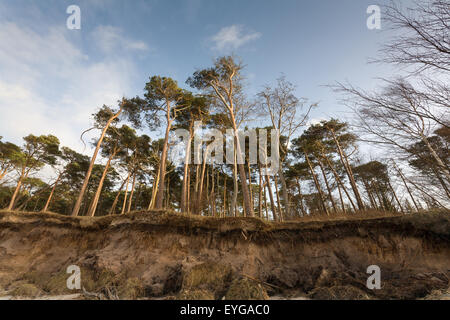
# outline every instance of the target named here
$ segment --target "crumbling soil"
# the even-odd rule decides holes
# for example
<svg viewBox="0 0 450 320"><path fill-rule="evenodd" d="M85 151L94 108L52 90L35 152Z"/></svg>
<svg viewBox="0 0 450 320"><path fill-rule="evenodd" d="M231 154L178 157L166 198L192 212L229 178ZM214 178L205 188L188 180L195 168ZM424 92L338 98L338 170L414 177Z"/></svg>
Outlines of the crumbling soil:
<svg viewBox="0 0 450 320"><path fill-rule="evenodd" d="M448 292L450 272L450 213L445 211L396 217L365 219L358 218L336 221L269 223L250 218L211 218L193 217L160 211L136 213L129 215L94 218L83 217L75 218L53 214L0 212L0 296L36 298L71 295L73 297L97 299L266 299L270 297L276 299L402 299L439 298L438 292ZM81 267L82 290L68 290L65 282L69 276L65 271L70 264ZM366 287L367 269L371 264L381 267L381 290L371 290Z"/></svg>

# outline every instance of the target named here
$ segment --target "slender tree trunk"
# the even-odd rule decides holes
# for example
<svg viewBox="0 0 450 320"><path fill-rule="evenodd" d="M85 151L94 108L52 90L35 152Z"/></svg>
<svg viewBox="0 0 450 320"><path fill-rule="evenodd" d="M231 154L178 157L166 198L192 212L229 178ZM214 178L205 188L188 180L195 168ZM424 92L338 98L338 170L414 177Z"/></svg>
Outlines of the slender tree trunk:
<svg viewBox="0 0 450 320"><path fill-rule="evenodd" d="M134 193L135 189L136 175L136 171L133 175L131 191L128 204L127 213L130 213L131 211L131 207Z"/></svg>
<svg viewBox="0 0 450 320"><path fill-rule="evenodd" d="M274 221L278 221L276 209L273 197L273 194L270 181L269 176L266 175L265 177L266 181L266 185L268 190L270 202L271 204L271 208L273 216Z"/></svg>
<svg viewBox="0 0 450 320"><path fill-rule="evenodd" d="M362 178L362 180L366 190L366 192L368 195L369 200L373 209L376 210L378 209L374 198L371 192L370 187L366 179Z"/></svg>
<svg viewBox="0 0 450 320"><path fill-rule="evenodd" d="M223 200L223 214L224 218L226 215L226 211L227 205L226 207L227 202L226 199L227 193L227 189L226 176L224 173L223 183L224 187Z"/></svg>
<svg viewBox="0 0 450 320"><path fill-rule="evenodd" d="M165 139L163 148L162 153L160 165L160 183L158 189L158 191L156 197L156 204L155 208L158 209L162 209L163 205L165 188L165 180L167 159L168 147L169 135L170 133L172 120L169 119L169 114L167 120L168 122L165 135Z"/></svg>
<svg viewBox="0 0 450 320"><path fill-rule="evenodd" d="M259 183L259 185L258 192L259 190L258 199L258 213L260 218L262 219L263 217L263 206L262 202L263 186L263 181L261 171L261 166L258 162Z"/></svg>
<svg viewBox="0 0 450 320"><path fill-rule="evenodd" d="M187 201L185 205L188 215L189 214L191 213L190 207L191 189L191 178L193 167L189 167L188 169L187 186Z"/></svg>
<svg viewBox="0 0 450 320"><path fill-rule="evenodd" d="M322 163L319 159L317 159L319 166L319 167L321 170L325 183L328 193L330 201L332 205L333 209L334 212L337 213L337 209L336 204L333 198L331 189Z"/></svg>
<svg viewBox="0 0 450 320"><path fill-rule="evenodd" d="M339 183L336 182L336 184L338 191L341 204L341 208L343 213L346 214L346 210L344 202L342 193L341 188L339 184Z"/></svg>
<svg viewBox="0 0 450 320"><path fill-rule="evenodd" d="M421 135L422 141L423 141L429 150L432 156L436 161L444 174L445 175L448 182L450 182L450 173L448 167L447 167L431 145L428 139L425 135Z"/></svg>
<svg viewBox="0 0 450 320"><path fill-rule="evenodd" d="M123 201L121 214L123 215L125 213L125 209L127 201L128 191L129 181L131 174L131 172L130 172L127 178L127 180L125 190L124 199Z"/></svg>
<svg viewBox="0 0 450 320"><path fill-rule="evenodd" d="M148 210L154 209L155 206L156 196L159 184L160 178L160 170L158 169L156 178L154 179L152 189L152 197L148 207Z"/></svg>
<svg viewBox="0 0 450 320"><path fill-rule="evenodd" d="M397 203L400 209L400 210L403 214L405 213L400 201L399 202L399 198L398 198L396 193L390 181L388 179L388 183L389 187L390 188Z"/></svg>
<svg viewBox="0 0 450 320"><path fill-rule="evenodd" d="M319 199L321 203L322 207L322 208L327 215L329 215L329 213L326 205L324 199L323 193L321 188L317 177L315 173L309 158L309 156L305 149L303 149L308 166L310 170L311 176L312 176L317 190L319 195Z"/></svg>
<svg viewBox="0 0 450 320"><path fill-rule="evenodd" d="M262 185L263 191L264 206L265 212L265 217L267 221L269 221L269 217L268 210L267 202L266 185L268 184L264 183L263 182L263 187Z"/></svg>
<svg viewBox="0 0 450 320"><path fill-rule="evenodd" d="M202 169L199 188L197 199L197 210L196 214L200 214L202 210L202 204L203 190L204 178L206 169L207 155L211 144L209 145L207 145L205 151L203 159Z"/></svg>
<svg viewBox="0 0 450 320"><path fill-rule="evenodd" d="M52 199L56 188L63 174L63 172L59 174L56 181L55 182L50 194L44 207L42 210L42 212L47 212Z"/></svg>
<svg viewBox="0 0 450 320"><path fill-rule="evenodd" d="M168 208L170 208L170 176L168 176L167 180L166 197L166 203L165 207Z"/></svg>
<svg viewBox="0 0 450 320"><path fill-rule="evenodd" d="M233 114L231 114L232 118L232 122L235 136L234 140L236 145L239 175L241 180L241 186L244 202L244 207L245 211L248 216L253 217L254 215L253 208L250 201L249 189L247 185L247 181L246 176L244 165L242 159L241 148L238 137L238 132L235 119Z"/></svg>
<svg viewBox="0 0 450 320"><path fill-rule="evenodd" d="M358 210L357 209L356 206L353 201L347 189L342 181L339 176L328 157L324 156L329 168L331 169L336 180L340 186L341 186L350 202L354 211Z"/></svg>
<svg viewBox="0 0 450 320"><path fill-rule="evenodd" d="M280 178L281 186L282 186L281 191L282 199L284 203L285 207L285 218L290 218L291 216L291 212L290 203L287 185L285 177L283 170L283 166L281 162L280 164L280 169L278 173Z"/></svg>
<svg viewBox="0 0 450 320"><path fill-rule="evenodd" d="M248 182L249 188L250 200L252 209L254 209L254 203L253 194L252 185L251 174L251 170L250 161L248 161Z"/></svg>
<svg viewBox="0 0 450 320"><path fill-rule="evenodd" d="M448 198L450 199L450 190L448 188L446 183L438 171L434 168L432 168L432 169L434 173L444 190Z"/></svg>
<svg viewBox="0 0 450 320"><path fill-rule="evenodd" d="M360 210L364 211L364 205L362 199L358 190L357 186L351 167L348 162L347 158L333 130L331 129L329 130L332 134L333 139L337 147L341 162L345 169L355 196L358 206Z"/></svg>
<svg viewBox="0 0 450 320"><path fill-rule="evenodd" d="M124 188L125 184L127 181L129 177L129 174L128 177L125 179L123 181L119 189L112 206L110 211L110 215L115 214L115 210L119 199L119 197L123 188Z"/></svg>
<svg viewBox="0 0 450 320"><path fill-rule="evenodd" d="M15 202L18 195L22 186L22 184L26 174L25 172L25 168L22 168L21 174L18 181L14 192L11 199L8 207L7 210L10 211L14 209Z"/></svg>
<svg viewBox="0 0 450 320"><path fill-rule="evenodd" d="M233 170L234 190L233 191L232 201L231 206L232 204L232 209L234 212L234 217L237 217L237 198L238 188L237 169L237 155L235 150L235 152L234 165Z"/></svg>
<svg viewBox="0 0 450 320"><path fill-rule="evenodd" d="M375 192L375 193L380 204L380 209L383 210L387 211L387 210L383 202L383 200L378 188L377 189L377 185L376 182L372 182Z"/></svg>
<svg viewBox="0 0 450 320"><path fill-rule="evenodd" d="M95 195L92 201L88 211L88 215L92 217L95 215L99 200L103 186L105 180L112 161L116 154L115 150L110 156L104 169Z"/></svg>
<svg viewBox="0 0 450 320"><path fill-rule="evenodd" d="M275 190L277 201L278 214L279 220L280 222L284 220L284 216L282 211L281 204L278 187L278 179L276 175L274 175L274 180Z"/></svg>
<svg viewBox="0 0 450 320"><path fill-rule="evenodd" d="M417 211L420 211L418 204L416 202L415 198L414 198L410 189L400 168L399 169L395 163L394 164L394 165L402 180L408 193L410 196L415 207Z"/></svg>
<svg viewBox="0 0 450 320"><path fill-rule="evenodd" d="M8 172L8 170L10 167L11 166L6 166L0 173L0 181L5 177Z"/></svg>
<svg viewBox="0 0 450 320"><path fill-rule="evenodd" d="M180 211L183 212L187 212L186 205L187 201L188 185L188 183L189 165L191 153L191 146L192 138L191 138L190 138L187 145L187 148L185 156L184 167L183 180L181 198ZM190 136L191 137L192 137L192 132Z"/></svg>
<svg viewBox="0 0 450 320"><path fill-rule="evenodd" d="M78 216L81 206L84 195L86 191L93 168L99 151L107 131L113 121L118 117L119 117L123 110L123 106L121 106L119 111L109 119L103 130L99 140L98 140L96 148L93 155L87 172L80 192L72 212L72 216Z"/></svg>
<svg viewBox="0 0 450 320"><path fill-rule="evenodd" d="M305 217L306 213L303 202L303 194L301 189L301 185L299 180L296 176L296 181L298 190L300 202L300 210L303 217L304 215Z"/></svg>

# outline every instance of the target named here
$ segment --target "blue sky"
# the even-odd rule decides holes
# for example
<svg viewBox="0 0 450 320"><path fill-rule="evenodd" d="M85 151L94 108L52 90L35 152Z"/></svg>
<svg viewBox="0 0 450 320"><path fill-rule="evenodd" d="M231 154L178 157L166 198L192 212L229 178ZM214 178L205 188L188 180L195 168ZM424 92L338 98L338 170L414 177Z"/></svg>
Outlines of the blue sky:
<svg viewBox="0 0 450 320"><path fill-rule="evenodd" d="M6 139L21 144L21 137L30 134L56 134L63 144L83 152L79 134L91 125L90 115L103 104L112 105L122 96L141 95L146 82L151 75L163 75L173 77L184 87L186 78L198 68L210 66L215 57L232 53L239 55L247 66L245 71L250 97L260 90L263 85L273 83L282 72L297 88L297 95L319 103L319 108L313 112L312 118L319 119L333 117L348 118L348 109L338 104L338 96L322 85L347 80L363 88L374 88L378 82L374 78L389 75L392 71L387 66L367 65L367 58L377 56L377 48L390 36L388 31L369 30L366 25L368 5L384 3L367 0L329 0L313 1L285 0L281 1L241 0L216 1L212 0L156 0L152 1L100 0L79 1L73 0L0 0L0 134ZM66 25L66 8L73 3L81 8L81 30L67 30Z"/></svg>

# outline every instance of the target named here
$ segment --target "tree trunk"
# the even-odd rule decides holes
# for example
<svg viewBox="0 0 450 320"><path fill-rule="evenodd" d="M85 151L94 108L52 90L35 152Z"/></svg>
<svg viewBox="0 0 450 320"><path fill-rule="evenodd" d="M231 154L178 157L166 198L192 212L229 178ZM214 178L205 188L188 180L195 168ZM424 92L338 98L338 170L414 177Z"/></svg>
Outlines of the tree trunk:
<svg viewBox="0 0 450 320"><path fill-rule="evenodd" d="M91 205L88 211L88 215L92 217L95 215L98 204L99 199L100 197L104 182L106 178L108 170L109 170L112 159L116 156L116 151L114 151L110 156L105 167L95 195L91 203Z"/></svg>
<svg viewBox="0 0 450 320"><path fill-rule="evenodd" d="M342 181L339 176L328 157L324 156L329 168L331 169L336 180L340 186L341 186L350 202L354 211L358 210L357 209L347 189Z"/></svg>
<svg viewBox="0 0 450 320"><path fill-rule="evenodd" d="M237 155L235 150L235 152L233 172L234 187L232 201L231 205L234 213L234 217L237 217L237 198L238 188L237 169Z"/></svg>
<svg viewBox="0 0 450 320"><path fill-rule="evenodd" d="M252 186L251 176L251 172L250 159L248 162L248 180L249 190L251 206L254 211L254 202Z"/></svg>
<svg viewBox="0 0 450 320"><path fill-rule="evenodd" d="M128 204L127 213L129 213L131 212L131 208L134 192L135 188L136 176L136 171L133 175L131 191Z"/></svg>
<svg viewBox="0 0 450 320"><path fill-rule="evenodd" d="M303 149L308 166L310 170L311 176L312 176L317 190L319 195L319 199L321 203L322 207L322 208L327 215L329 215L329 213L326 205L324 199L323 193L321 188L317 177L315 173L309 158L309 156L305 149Z"/></svg>
<svg viewBox="0 0 450 320"><path fill-rule="evenodd" d="M190 138L188 142L187 147L185 158L184 167L183 180L181 198L180 211L183 212L187 212L186 205L188 200L187 199L188 181L189 165L191 153L191 146L192 138ZM192 134L189 136L192 137Z"/></svg>
<svg viewBox="0 0 450 320"><path fill-rule="evenodd" d="M344 202L342 193L341 188L339 184L340 183L336 183L336 184L338 191L341 204L341 208L343 213L346 214L346 210Z"/></svg>
<svg viewBox="0 0 450 320"><path fill-rule="evenodd" d="M333 139L337 147L341 162L345 169L349 179L350 184L355 195L356 200L358 205L358 208L363 211L364 211L364 205L356 184L352 170L349 164L346 156L340 145L340 144L333 130L329 128L329 130L332 134Z"/></svg>
<svg viewBox="0 0 450 320"><path fill-rule="evenodd" d="M123 215L125 212L125 208L126 206L128 193L129 179L131 175L131 172L130 172L127 178L124 197L122 208L121 214Z"/></svg>
<svg viewBox="0 0 450 320"><path fill-rule="evenodd" d="M198 194L197 197L197 210L196 214L200 214L202 210L202 202L203 190L204 178L206 169L207 155L211 144L206 146L205 152L204 154L202 168L200 181Z"/></svg>
<svg viewBox="0 0 450 320"><path fill-rule="evenodd" d="M303 200L303 196L301 188L301 186L300 182L298 178L296 178L296 181L299 194L300 204L300 209L302 216L305 216L306 214L306 212L304 208Z"/></svg>
<svg viewBox="0 0 450 320"><path fill-rule="evenodd" d="M50 194L44 207L42 210L42 212L46 212L48 209L50 204L56 188L63 174L64 173L60 173L58 176L56 181L55 182Z"/></svg>
<svg viewBox="0 0 450 320"><path fill-rule="evenodd" d="M260 218L262 219L263 217L263 206L262 201L263 187L263 183L261 171L261 166L258 162L259 183L259 185L258 192L259 190L258 199L258 213Z"/></svg>
<svg viewBox="0 0 450 320"><path fill-rule="evenodd" d="M114 214L115 212L116 207L119 199L119 197L123 188L129 177L129 174L128 177L125 179L123 181L119 189L112 206L110 211L110 215Z"/></svg>
<svg viewBox="0 0 450 320"><path fill-rule="evenodd" d="M8 170L10 166L7 166L7 167L3 169L0 173L0 181L5 177L8 172Z"/></svg>
<svg viewBox="0 0 450 320"><path fill-rule="evenodd" d="M160 178L160 171L158 167L157 174L157 175L153 182L152 191L152 197L148 207L148 210L154 209L155 206L156 196L159 184ZM161 164L160 165L161 167Z"/></svg>
<svg viewBox="0 0 450 320"><path fill-rule="evenodd" d="M7 210L10 211L14 209L15 202L17 197L19 193L24 179L26 174L25 172L25 168L22 168L21 175L19 178L19 179L14 192L11 199L8 207Z"/></svg>
<svg viewBox="0 0 450 320"><path fill-rule="evenodd" d="M245 211L248 216L253 217L254 213L253 208L250 201L249 189L247 185L247 181L244 164L242 164L242 158L241 149L238 137L238 132L235 120L232 113L232 120L235 138L234 139L236 146L238 165L239 174L241 182L241 186L243 195L244 203L244 207Z"/></svg>
<svg viewBox="0 0 450 320"><path fill-rule="evenodd" d="M429 150L432 156L436 161L441 169L445 175L448 182L450 182L450 173L447 167L431 145L428 140L424 135L421 136L422 140L425 144Z"/></svg>
<svg viewBox="0 0 450 320"><path fill-rule="evenodd" d="M285 207L285 217L290 218L291 216L291 212L290 203L287 185L284 173L282 167L282 163L280 163L280 166L279 175L282 188L281 191L282 199L284 203Z"/></svg>
<svg viewBox="0 0 450 320"><path fill-rule="evenodd" d="M415 207L417 211L420 211L419 207L415 200L409 187L406 182L405 177L403 175L402 171L397 167L395 163L394 164L394 165L402 180L408 193L410 196Z"/></svg>
<svg viewBox="0 0 450 320"><path fill-rule="evenodd" d="M227 191L226 176L224 173L223 185L224 185L223 202L223 215L225 218L226 214L226 206L227 200L226 202Z"/></svg>
<svg viewBox="0 0 450 320"><path fill-rule="evenodd" d="M368 195L369 200L373 209L377 210L378 209L374 198L371 192L368 182L367 183L366 179L362 178L362 180L366 190L366 192Z"/></svg>
<svg viewBox="0 0 450 320"><path fill-rule="evenodd" d="M279 220L280 222L284 220L283 212L282 211L281 204L278 187L278 180L276 175L274 175L274 180L275 190L277 201L278 214Z"/></svg>
<svg viewBox="0 0 450 320"><path fill-rule="evenodd" d="M273 197L273 195L270 181L269 176L266 175L265 177L266 181L266 185L268 190L270 202L271 204L271 208L273 215L274 222L278 220L277 215L277 214Z"/></svg>
<svg viewBox="0 0 450 320"><path fill-rule="evenodd" d="M332 205L333 209L334 212L337 213L337 208L335 202L333 198L332 193L325 171L323 167L323 165L319 159L317 159L319 166L319 167L321 170L325 183L328 193L330 201Z"/></svg>
<svg viewBox="0 0 450 320"><path fill-rule="evenodd" d="M388 184L391 190L398 205L400 209L400 210L403 214L405 213L403 208L397 196L395 191L392 186L390 181L388 181Z"/></svg>
<svg viewBox="0 0 450 320"><path fill-rule="evenodd" d="M170 133L172 120L167 119L168 122L165 135L165 139L163 148L162 153L160 165L160 183L158 189L158 191L156 197L156 204L155 208L158 209L162 209L163 205L165 188L165 180L167 159L168 147L169 135Z"/></svg>
<svg viewBox="0 0 450 320"><path fill-rule="evenodd" d="M72 216L78 216L81 206L84 195L86 191L93 168L99 151L107 131L112 122L122 113L123 106L121 106L119 111L109 119L103 130L93 155L87 172L80 192L72 212Z"/></svg>

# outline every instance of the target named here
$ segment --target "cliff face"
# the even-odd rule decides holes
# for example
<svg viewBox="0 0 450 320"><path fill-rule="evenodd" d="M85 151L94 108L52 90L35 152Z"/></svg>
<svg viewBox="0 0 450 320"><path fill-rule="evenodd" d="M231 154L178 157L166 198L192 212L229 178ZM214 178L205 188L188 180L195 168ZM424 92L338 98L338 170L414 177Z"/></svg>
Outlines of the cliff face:
<svg viewBox="0 0 450 320"><path fill-rule="evenodd" d="M0 216L0 293L30 296L65 294L71 294L66 285L68 265L78 265L81 269L81 283L86 292L98 293L98 297L140 298L161 298L171 296L178 298L222 298L241 279L255 283L265 294L256 298L273 297L307 297L315 299L376 298L413 299L423 297L435 290L447 289L449 285L450 269L450 214L446 212L364 220L349 220L325 222L305 222L266 224L257 219L224 219L196 218L160 212L137 213L132 215L100 218L76 218L47 214L13 213L2 212ZM381 290L369 290L366 286L369 265L378 265L381 270Z"/></svg>

